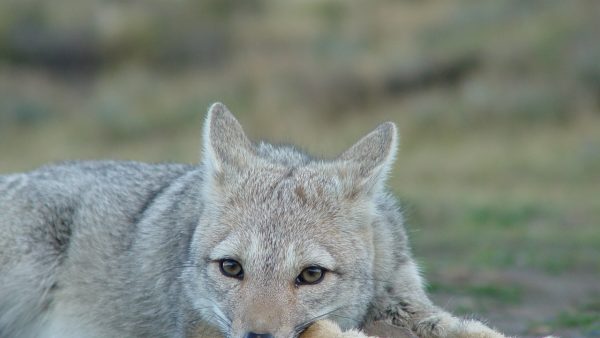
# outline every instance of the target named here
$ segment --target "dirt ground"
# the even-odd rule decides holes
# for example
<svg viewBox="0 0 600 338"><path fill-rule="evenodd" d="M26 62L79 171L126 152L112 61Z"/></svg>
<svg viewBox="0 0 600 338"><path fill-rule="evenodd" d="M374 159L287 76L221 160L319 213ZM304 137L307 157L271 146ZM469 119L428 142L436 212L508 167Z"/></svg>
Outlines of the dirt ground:
<svg viewBox="0 0 600 338"><path fill-rule="evenodd" d="M533 271L511 270L480 274L467 271L442 272L434 277L454 287L452 291L446 290L437 290L432 293L432 297L436 303L451 311L483 320L507 334L527 338L541 337L550 334L566 338L585 338L600 337L600 327L589 324L595 322L597 326L597 316L594 320L593 313L597 313L600 302L600 282L597 274L587 273L571 273L555 276ZM497 290L521 290L512 297L488 289L488 295L481 291L477 295L469 294L465 291L470 285L498 285L506 288ZM585 315L586 310L593 314Z"/></svg>

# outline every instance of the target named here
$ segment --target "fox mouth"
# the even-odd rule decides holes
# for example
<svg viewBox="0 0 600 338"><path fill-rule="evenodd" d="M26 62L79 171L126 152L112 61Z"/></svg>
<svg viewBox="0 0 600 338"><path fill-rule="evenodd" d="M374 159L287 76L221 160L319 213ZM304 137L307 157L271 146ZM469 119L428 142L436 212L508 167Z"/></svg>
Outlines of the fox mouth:
<svg viewBox="0 0 600 338"><path fill-rule="evenodd" d="M314 322L309 325L308 325L299 331L294 332L292 338L297 338L301 336L304 332L306 332L311 325L315 323Z"/></svg>
<svg viewBox="0 0 600 338"><path fill-rule="evenodd" d="M307 331L314 322L308 324L301 327L295 328L290 334L286 334L280 335L282 334L261 333L257 333L251 332L239 334L234 334L231 329L226 332L225 337L230 338L299 338L303 333Z"/></svg>

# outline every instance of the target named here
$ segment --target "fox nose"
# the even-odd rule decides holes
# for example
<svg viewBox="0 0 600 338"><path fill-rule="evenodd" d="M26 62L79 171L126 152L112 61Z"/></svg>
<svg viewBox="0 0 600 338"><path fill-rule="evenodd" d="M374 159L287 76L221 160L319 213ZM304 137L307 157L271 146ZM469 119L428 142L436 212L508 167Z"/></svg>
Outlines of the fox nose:
<svg viewBox="0 0 600 338"><path fill-rule="evenodd" d="M274 338L274 336L272 334L268 333L263 333L259 334L252 332L250 332L246 334L244 338Z"/></svg>

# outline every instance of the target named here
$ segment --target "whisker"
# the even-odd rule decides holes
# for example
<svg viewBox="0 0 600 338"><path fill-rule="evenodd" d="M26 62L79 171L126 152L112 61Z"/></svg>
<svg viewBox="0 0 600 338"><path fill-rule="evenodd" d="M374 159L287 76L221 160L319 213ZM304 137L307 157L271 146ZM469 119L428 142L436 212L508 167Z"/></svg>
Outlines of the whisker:
<svg viewBox="0 0 600 338"><path fill-rule="evenodd" d="M353 321L360 325L361 323L362 325L362 322L354 318L349 317L345 316L338 315L334 314L330 314L330 316L336 317L349 320Z"/></svg>
<svg viewBox="0 0 600 338"><path fill-rule="evenodd" d="M204 306L195 309L200 310L210 310L208 311L200 311L200 316L199 320L206 323L214 325L225 335L229 335L231 331L231 320L226 317L222 312L220 308L219 304L210 298L202 298L201 301L206 302L212 303L212 306ZM218 311L214 311L215 308L220 310Z"/></svg>
<svg viewBox="0 0 600 338"><path fill-rule="evenodd" d="M346 304L336 307L333 309L322 314L316 316L296 326L294 329L295 334L297 335L301 334L304 330L317 321L325 318L329 316L332 316L349 320L353 321L360 325L361 321L350 317L339 315L334 314L334 312L341 310L350 306L357 305L354 303Z"/></svg>

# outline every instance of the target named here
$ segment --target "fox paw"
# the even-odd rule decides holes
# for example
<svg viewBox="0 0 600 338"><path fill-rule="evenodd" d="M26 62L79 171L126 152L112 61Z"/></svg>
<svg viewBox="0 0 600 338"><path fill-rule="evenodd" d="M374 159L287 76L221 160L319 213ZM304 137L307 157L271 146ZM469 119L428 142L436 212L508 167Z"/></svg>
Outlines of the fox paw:
<svg viewBox="0 0 600 338"><path fill-rule="evenodd" d="M374 337L370 337L359 331L353 330L342 332L338 325L330 321L325 320L319 321L310 326L307 330L303 332L300 338L376 338Z"/></svg>
<svg viewBox="0 0 600 338"><path fill-rule="evenodd" d="M458 326L454 331L452 337L461 338L476 338L474 337L483 338L506 338L505 336L498 332L492 329L480 322L475 320L460 320Z"/></svg>
<svg viewBox="0 0 600 338"><path fill-rule="evenodd" d="M386 338L390 337L397 338L418 338L405 328L396 326L384 321L377 321L369 323L364 327L365 332L354 330L342 331L335 323L326 320L322 321L318 321L306 330L299 338L375 338L379 337Z"/></svg>
<svg viewBox="0 0 600 338"><path fill-rule="evenodd" d="M458 319L447 314L441 314L429 317L417 323L415 330L419 337L462 338L506 338L504 335L488 327L479 321Z"/></svg>
<svg viewBox="0 0 600 338"><path fill-rule="evenodd" d="M450 329L454 327L457 323L457 319L448 314L444 313L437 313L427 317L426 317L415 323L413 327L413 331L420 337L447 337Z"/></svg>

